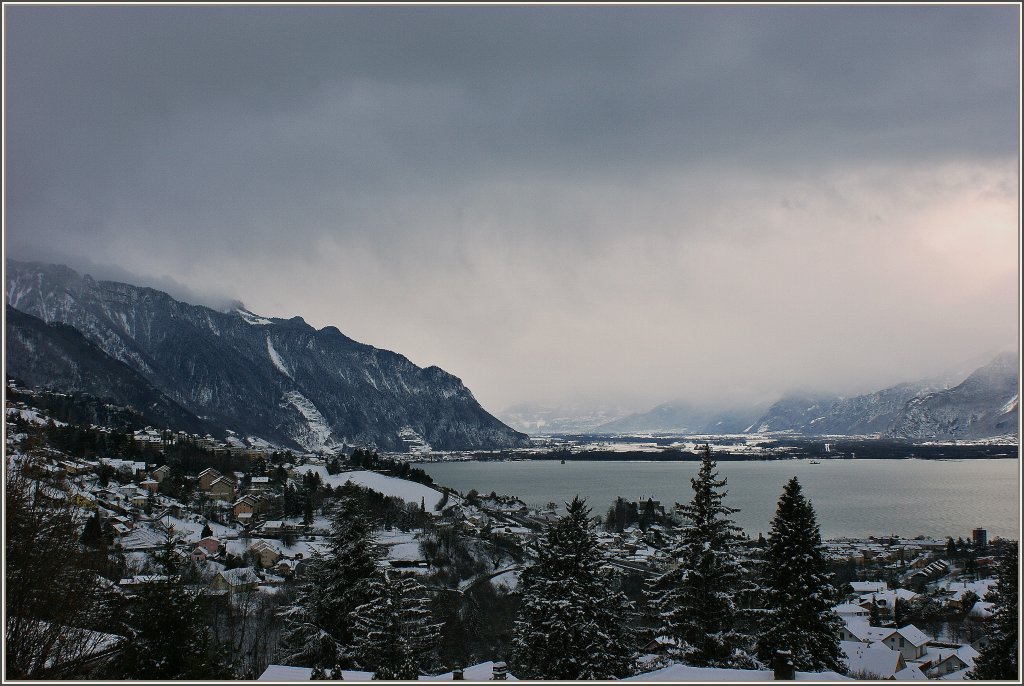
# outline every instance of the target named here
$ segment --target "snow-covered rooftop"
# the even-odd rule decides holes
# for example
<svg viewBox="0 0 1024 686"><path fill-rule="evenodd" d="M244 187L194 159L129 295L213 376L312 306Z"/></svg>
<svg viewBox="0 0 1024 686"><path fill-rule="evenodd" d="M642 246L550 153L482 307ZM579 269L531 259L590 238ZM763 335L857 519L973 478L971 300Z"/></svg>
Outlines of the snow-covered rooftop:
<svg viewBox="0 0 1024 686"><path fill-rule="evenodd" d="M674 664L667 667L624 679L628 681L705 682L729 682L774 681L774 673L769 670L752 670L730 669L702 668L679 664ZM816 673L796 672L795 677L796 681L842 681L851 680L850 678L831 671Z"/></svg>

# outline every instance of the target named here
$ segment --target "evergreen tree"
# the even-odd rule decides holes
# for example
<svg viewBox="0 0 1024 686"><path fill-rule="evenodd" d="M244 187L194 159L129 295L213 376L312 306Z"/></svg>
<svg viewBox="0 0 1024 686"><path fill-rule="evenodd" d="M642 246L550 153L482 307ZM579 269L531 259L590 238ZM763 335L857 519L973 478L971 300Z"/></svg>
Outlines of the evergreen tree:
<svg viewBox="0 0 1024 686"><path fill-rule="evenodd" d="M351 649L353 638L351 612L369 598L370 580L374 576L381 553L373 538L373 525L366 516L361 502L355 494L347 493L341 497L333 516L331 533L324 552L314 551L306 568L305 582L300 586L295 603L283 613L285 624L280 651L282 661L286 664L327 668L354 666Z"/></svg>
<svg viewBox="0 0 1024 686"><path fill-rule="evenodd" d="M698 476L690 480L694 493L692 500L681 508L681 513L688 521L670 555L676 566L654 582L652 604L657 614L657 635L672 638L671 657L691 665L703 667L749 667L754 662L746 652L751 640L737 629L738 611L734 599L741 586L744 569L738 558L736 547L742 535L730 517L738 510L724 505L726 478L719 479L709 445L705 444Z"/></svg>
<svg viewBox="0 0 1024 686"><path fill-rule="evenodd" d="M578 496L571 503L565 516L549 525L534 565L524 571L522 577L522 600L514 625L511 660L511 668L520 678L557 680L612 679L630 675L634 669L632 633L627 626L632 606L622 593L610 590L608 580L599 572L603 561L589 518L590 510Z"/></svg>
<svg viewBox="0 0 1024 686"><path fill-rule="evenodd" d="M881 622L880 611L874 594L872 595L871 606L869 612L869 625L873 627L881 627Z"/></svg>
<svg viewBox="0 0 1024 686"><path fill-rule="evenodd" d="M434 666L436 649L439 636L439 625L432 622L422 586L412 578L394 578L385 571L369 583L369 600L355 609L353 624L357 635L354 651L362 668L374 671L374 679L387 680L416 680L423 669Z"/></svg>
<svg viewBox="0 0 1024 686"><path fill-rule="evenodd" d="M805 671L833 670L844 674L846 668L837 637L843 624L834 611L836 591L829 581L819 529L813 507L803 495L797 478L793 477L785 486L772 522L765 558L763 582L766 604L757 655L765 664L772 664L777 650L790 650L795 669Z"/></svg>
<svg viewBox="0 0 1024 686"><path fill-rule="evenodd" d="M201 534L201 538L207 538L213 536L213 531L208 522L206 522L202 530Z"/></svg>
<svg viewBox="0 0 1024 686"><path fill-rule="evenodd" d="M171 680L178 679L199 680L231 678L231 671L220 649L213 645L210 628L206 621L201 590L187 587L182 576L182 564L176 552L173 532L168 529L163 548L152 555L159 572L158 580L145 584L127 604L125 622L125 639L122 643L118 663L121 676L126 679Z"/></svg>
<svg viewBox="0 0 1024 686"><path fill-rule="evenodd" d="M94 547L101 547L104 543L104 537L102 523L98 510L86 521L80 540L83 544Z"/></svg>
<svg viewBox="0 0 1024 686"><path fill-rule="evenodd" d="M907 604L905 600L901 598L895 598L893 605L893 621L896 627L902 627L906 625L907 611Z"/></svg>
<svg viewBox="0 0 1024 686"><path fill-rule="evenodd" d="M1019 680L1018 574L1019 551L1015 541L996 540L992 544L998 551L997 583L985 598L995 604L988 634L989 641L975 661L974 667L968 674L968 678L982 680Z"/></svg>

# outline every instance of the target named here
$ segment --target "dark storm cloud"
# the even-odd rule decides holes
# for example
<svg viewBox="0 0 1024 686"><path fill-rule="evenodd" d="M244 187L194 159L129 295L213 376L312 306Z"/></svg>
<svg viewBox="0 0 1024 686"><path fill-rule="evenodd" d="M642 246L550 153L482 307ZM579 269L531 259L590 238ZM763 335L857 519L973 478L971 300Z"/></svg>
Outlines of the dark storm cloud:
<svg viewBox="0 0 1024 686"><path fill-rule="evenodd" d="M592 301L616 251L653 265L603 300L629 309L682 285L693 298L699 279L674 276L679 240L695 256L734 235L738 252L766 250L792 216L814 217L805 231L871 236L867 216L887 227L885 192L917 197L904 183L923 169L957 167L941 183L965 183L960 176L984 177L979 194L1013 183L1004 166L1018 150L1018 8L1009 5L908 7L702 6L638 7L145 7L5 7L7 247L14 256L59 249L252 301L237 276L261 264L279 276L261 295L266 306L339 324L342 312L294 284L338 283L339 270L361 283L373 279L377 290L337 296L364 339L398 347L409 340L383 337L368 311L400 306L412 286L449 307L418 304L449 325L470 311L485 319L496 298L524 321L541 327L568 313L597 323L609 315ZM488 343L481 339L462 355L484 369ZM875 189L843 176L851 169L872 169ZM528 326L519 352L541 357ZM778 208L790 215L776 223L762 219ZM504 295L510 279L518 283L516 297ZM440 341L421 355L438 356Z"/></svg>

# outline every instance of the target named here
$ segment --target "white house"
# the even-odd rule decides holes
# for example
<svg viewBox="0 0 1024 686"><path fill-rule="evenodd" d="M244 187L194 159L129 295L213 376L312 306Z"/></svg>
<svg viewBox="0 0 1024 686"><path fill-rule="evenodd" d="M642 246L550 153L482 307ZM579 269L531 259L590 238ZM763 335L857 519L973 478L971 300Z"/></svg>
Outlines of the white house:
<svg viewBox="0 0 1024 686"><path fill-rule="evenodd" d="M890 679L907 666L904 656L898 651L892 649L880 643L872 643L868 644L855 641L840 641L840 647L845 655L850 674L870 678Z"/></svg>
<svg viewBox="0 0 1024 686"><path fill-rule="evenodd" d="M889 631L893 632L882 641L885 645L894 650L899 650L907 661L912 661L924 655L926 646L932 639L914 625L910 624L898 629Z"/></svg>
<svg viewBox="0 0 1024 686"><path fill-rule="evenodd" d="M883 581L854 581L849 583L855 596L862 596L866 594L880 593L888 590L887 582Z"/></svg>

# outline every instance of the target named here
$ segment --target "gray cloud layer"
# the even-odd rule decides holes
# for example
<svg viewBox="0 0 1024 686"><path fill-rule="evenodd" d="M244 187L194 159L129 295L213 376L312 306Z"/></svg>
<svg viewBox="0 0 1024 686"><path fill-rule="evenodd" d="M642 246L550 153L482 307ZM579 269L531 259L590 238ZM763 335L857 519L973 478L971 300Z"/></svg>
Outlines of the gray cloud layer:
<svg viewBox="0 0 1024 686"><path fill-rule="evenodd" d="M845 390L932 373L1017 341L1018 7L1005 5L909 7L172 7L6 7L7 249L15 257L58 251L243 300L259 313L305 318L457 373L493 408L521 400L613 399L642 406L674 397L733 399L767 396L797 385Z"/></svg>

